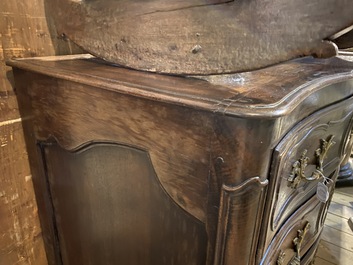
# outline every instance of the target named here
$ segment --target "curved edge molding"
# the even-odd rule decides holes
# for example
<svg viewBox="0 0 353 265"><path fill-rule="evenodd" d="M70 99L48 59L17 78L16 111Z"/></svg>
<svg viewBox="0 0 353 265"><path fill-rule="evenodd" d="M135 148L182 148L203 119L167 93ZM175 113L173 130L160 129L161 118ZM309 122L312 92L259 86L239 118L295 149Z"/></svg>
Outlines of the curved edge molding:
<svg viewBox="0 0 353 265"><path fill-rule="evenodd" d="M233 264L235 260L240 264L251 264L255 261L247 259L254 259L256 250L259 233L259 224L263 211L264 198L268 184L268 180L261 181L260 177L254 177L236 186L232 187L224 184L222 187L219 211L215 254L214 265L224 265ZM254 235L250 239L249 235Z"/></svg>
<svg viewBox="0 0 353 265"><path fill-rule="evenodd" d="M312 134L321 130L324 131L328 138L321 139L318 149L328 149L323 146L323 141L330 141L331 133L327 134L332 126L338 126L348 120L352 115L353 111L346 107L344 112L341 118L327 121L317 124L313 126L314 123L312 119L305 120L301 122L289 133L285 137L276 147L274 163L278 164L274 170L272 175L284 175L283 170L288 167L292 166L292 170L293 178L296 177L295 171L297 171L297 176L300 176L302 170L294 169L293 171L293 164L291 161L292 150L297 150L308 138ZM300 192L295 188L291 188L292 191L287 190L287 199L281 203L278 200L278 195L280 191L282 178L275 178L275 183L273 183L275 188L275 197L271 212L270 222L272 231L275 231L282 223L286 212ZM320 172L316 170L311 176L318 173L322 173L326 166L335 162L336 160L332 159L325 162L325 166L323 166L323 160L318 157L315 157L317 168L321 168ZM345 135L344 137L337 140L338 155L342 157L344 153L344 146L349 135ZM324 110L320 111L324 117L334 109L341 108L336 105L343 106L342 103L337 103ZM351 128L353 120L350 120L347 128ZM303 130L303 136L297 133ZM311 184L303 184L308 186L303 188L306 189ZM309 128L308 130L304 130L305 127ZM306 180L306 178L297 178L300 179ZM309 154L314 155L311 159L317 154ZM293 136L297 134L297 138ZM297 163L298 167L301 163Z"/></svg>
<svg viewBox="0 0 353 265"><path fill-rule="evenodd" d="M155 180L158 182L161 189L164 193L170 200L172 202L186 214L195 219L201 223L205 223L205 220L185 209L176 199L173 195L169 193L158 176L156 171L149 151L143 148L136 146L122 143L114 141L102 140L97 140L85 142L74 146L63 144L58 138L53 135L49 135L45 140L38 140L37 145L41 147L41 152L45 152L44 151L43 147L47 146L56 145L69 153L74 154L79 154L87 151L90 149L95 147L99 145L112 145L117 146L134 149L145 153L148 158L150 164L154 173Z"/></svg>
<svg viewBox="0 0 353 265"><path fill-rule="evenodd" d="M185 163L185 159L179 154L175 155L168 151L167 154L172 156L168 159L173 159L173 168L169 167L169 162L165 159L160 157L159 149L150 148L142 143L128 143L107 137L100 138L88 135L71 139L71 137L64 137L59 133L51 133L51 128L49 132L41 133L40 137L36 136L36 141L37 145L43 143L50 144L54 143L57 144L62 148L70 152L78 152L83 148L90 144L117 144L137 149L146 152L148 155L158 179L166 193L174 202L186 212L205 224L207 218L205 209L207 193L207 170L208 162L205 163L205 172L202 176L204 179L189 177L188 172L188 167ZM177 186L173 185L176 183L180 184ZM182 177L185 181L181 182ZM178 180L174 182L170 180Z"/></svg>
<svg viewBox="0 0 353 265"><path fill-rule="evenodd" d="M309 221L311 225L310 236L305 238L305 243L300 247L304 249L303 254L306 255L309 246L311 246L317 239L320 235L320 232L323 226L321 222L322 216L324 216L328 203L324 204L317 200L315 196L310 199L296 212L286 221L278 232L275 237L272 238L270 243L267 247L261 259L260 265L276 264L275 262L281 259L281 251L286 253L285 260L291 260L293 256L289 256L287 251L290 250L290 255L295 254L295 246L292 240L298 235L297 231L303 229ZM286 262L281 264L287 264Z"/></svg>
<svg viewBox="0 0 353 265"><path fill-rule="evenodd" d="M234 186L230 186L223 184L222 189L229 192L234 192L238 190L240 190L244 187L251 184L248 183L255 182L259 182L257 183L261 186L267 186L268 184L268 180L266 179L263 181L261 181L260 177L254 177L252 178L247 180L241 184L233 187Z"/></svg>

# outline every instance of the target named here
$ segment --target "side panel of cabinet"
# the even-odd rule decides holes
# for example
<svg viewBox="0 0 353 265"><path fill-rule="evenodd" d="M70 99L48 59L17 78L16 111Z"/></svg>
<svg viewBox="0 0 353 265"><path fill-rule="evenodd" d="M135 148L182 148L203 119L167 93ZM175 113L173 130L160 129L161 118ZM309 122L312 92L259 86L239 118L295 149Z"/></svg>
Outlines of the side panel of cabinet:
<svg viewBox="0 0 353 265"><path fill-rule="evenodd" d="M55 213L55 218L58 231L63 263L64 265L87 264L132 264L205 264L207 244L207 237L204 224L188 214L172 201L163 189L156 175L148 155L145 151L130 147L114 144L102 143L88 145L74 152L70 152L63 149L56 144L42 145L47 171L49 185Z"/></svg>
<svg viewBox="0 0 353 265"><path fill-rule="evenodd" d="M81 231L77 229L61 231L58 224L69 215L57 214L65 207L59 202L59 198L64 199L67 193L57 191L56 181L64 177L78 181L84 187L88 187L90 180L95 186L96 176L101 176L107 183L114 179L115 174L123 174L130 182L136 175L130 171L120 172L122 164L117 163L117 171L106 172L106 166L94 169L92 164L85 161L83 154L91 154L96 148L87 148L86 152L82 152L82 146L92 143L114 143L112 147L105 147L118 156L122 149L118 145L128 146L134 150L133 158L126 163L133 164L142 164L149 173L141 173L139 181L123 183L125 190L138 195L141 201L140 214L149 210L156 215L157 221L149 215L140 219L139 227L147 220L147 228L150 238L142 235L148 233L144 231L136 232L146 241L136 240L136 247L141 250L138 244L151 246L143 252L157 253L153 248L166 247L174 251L164 253L158 252L158 257L148 257L150 264L164 264L163 259L168 258L176 264L185 264L185 259L193 260L193 264L204 264L207 257L209 238L206 232L207 179L209 174L209 158L210 118L202 113L179 107L170 107L166 104L158 103L131 96L37 74L16 69L17 91L23 116L26 139L37 197L46 249L49 257L49 264L61 265L61 260L66 264L71 254L64 251L66 242L76 239L73 235L68 241L69 231ZM59 173L66 169L71 158L81 164L72 175ZM148 179L152 182L150 189L143 189L139 183ZM101 155L100 161L114 164L112 156ZM154 201L147 207L147 192L153 194ZM188 253L187 247L195 253L188 257L182 255L177 257L177 253ZM62 149L46 143L48 139L53 139ZM87 183L82 169L92 174ZM62 164L54 159L57 154L64 161ZM103 196L101 204L108 204L109 199ZM85 218L79 222L86 224L90 218ZM88 247L82 252L89 256ZM37 144L42 142L42 153ZM129 243L120 241L119 246ZM112 224L113 220L107 218L107 222ZM113 199L119 196L113 192ZM71 205L69 212L76 208ZM109 229L104 226L96 229ZM157 245L151 244L154 239ZM80 200L80 197L71 197Z"/></svg>

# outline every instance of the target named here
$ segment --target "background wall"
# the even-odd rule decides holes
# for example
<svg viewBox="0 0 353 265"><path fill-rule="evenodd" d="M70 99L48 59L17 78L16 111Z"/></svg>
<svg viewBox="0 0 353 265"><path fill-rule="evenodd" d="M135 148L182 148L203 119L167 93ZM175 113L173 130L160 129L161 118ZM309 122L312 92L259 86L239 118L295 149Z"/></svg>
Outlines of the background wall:
<svg viewBox="0 0 353 265"><path fill-rule="evenodd" d="M23 57L44 56L77 53L82 52L75 45L57 35L52 20L46 18L44 0L0 0L0 265L42 265L47 264L40 227L35 199L27 157L21 124L13 83L12 69L4 64L7 59L15 57Z"/></svg>

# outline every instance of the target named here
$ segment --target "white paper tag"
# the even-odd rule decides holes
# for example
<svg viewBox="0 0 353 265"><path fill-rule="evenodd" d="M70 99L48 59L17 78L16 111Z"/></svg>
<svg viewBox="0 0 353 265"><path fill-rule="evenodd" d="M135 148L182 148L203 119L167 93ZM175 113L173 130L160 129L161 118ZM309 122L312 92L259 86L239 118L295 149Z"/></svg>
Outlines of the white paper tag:
<svg viewBox="0 0 353 265"><path fill-rule="evenodd" d="M323 183L321 182L319 182L317 186L317 190L316 195L319 200L320 201L324 203L326 203L328 201L329 195L328 187Z"/></svg>

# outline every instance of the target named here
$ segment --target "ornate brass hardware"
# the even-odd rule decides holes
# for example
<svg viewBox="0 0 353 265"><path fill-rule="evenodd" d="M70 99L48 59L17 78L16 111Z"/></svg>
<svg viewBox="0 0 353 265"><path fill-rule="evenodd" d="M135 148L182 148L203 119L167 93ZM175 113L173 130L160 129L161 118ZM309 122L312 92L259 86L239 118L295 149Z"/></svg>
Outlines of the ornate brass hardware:
<svg viewBox="0 0 353 265"><path fill-rule="evenodd" d="M302 230L298 230L297 233L297 237L294 238L292 242L293 242L294 248L296 254L295 255L288 264L291 265L300 265L301 257L301 251L303 242L306 235L310 228L310 224L311 223L307 222ZM282 265L284 264L285 256L286 255L284 251L280 250L280 252L276 262L276 265Z"/></svg>
<svg viewBox="0 0 353 265"><path fill-rule="evenodd" d="M336 143L333 140L334 136L332 134L327 141L324 139L321 140L321 143L322 147L317 149L315 152L317 159L317 169L323 172L323 162L327 155L328 150Z"/></svg>
<svg viewBox="0 0 353 265"><path fill-rule="evenodd" d="M285 252L284 253L281 249L277 260L276 265L282 265L284 264Z"/></svg>
<svg viewBox="0 0 353 265"><path fill-rule="evenodd" d="M315 151L316 160L317 160L316 164L316 168L313 173L309 176L305 176L305 170L308 164L309 159L306 155L308 150L304 150L299 160L293 163L291 172L288 179L291 188L296 189L301 181L305 180L306 181L310 181L318 179L324 175L323 170L323 163L328 151L335 143L333 140L334 136L332 135L326 140L321 138L321 147Z"/></svg>
<svg viewBox="0 0 353 265"><path fill-rule="evenodd" d="M310 224L311 223L307 222L303 230L299 230L297 231L298 233L297 237L293 239L293 242L296 254L293 258L289 264L290 265L300 265L301 256L300 254L302 246L303 241L306 235L310 228Z"/></svg>

